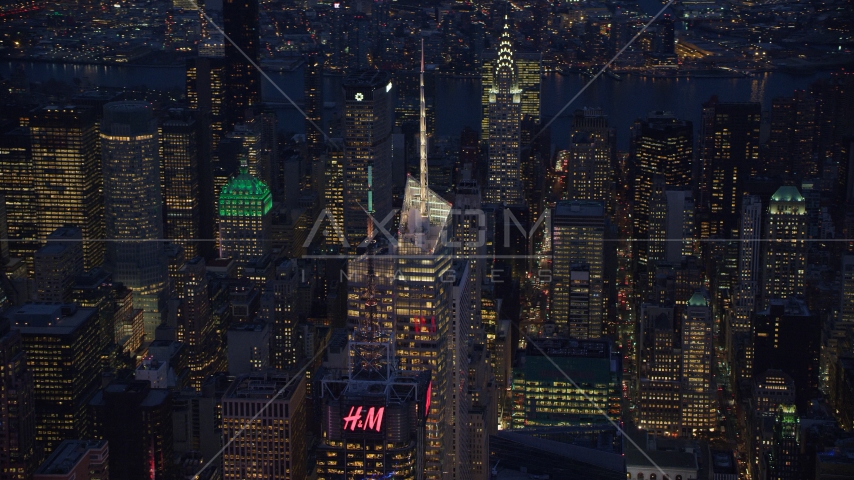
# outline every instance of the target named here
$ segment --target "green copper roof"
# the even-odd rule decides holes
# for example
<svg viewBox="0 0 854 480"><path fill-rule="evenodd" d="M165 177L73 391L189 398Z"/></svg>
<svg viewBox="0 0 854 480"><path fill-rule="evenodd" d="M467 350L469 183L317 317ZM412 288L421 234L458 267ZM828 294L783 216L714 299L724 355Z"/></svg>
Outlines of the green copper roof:
<svg viewBox="0 0 854 480"><path fill-rule="evenodd" d="M705 297L699 292L695 292L692 297L688 301L688 306L692 306L707 307L708 303Z"/></svg>
<svg viewBox="0 0 854 480"><path fill-rule="evenodd" d="M771 199L772 201L793 202L803 202L805 199L800 193L798 189L794 186L782 186L772 195Z"/></svg>
<svg viewBox="0 0 854 480"><path fill-rule="evenodd" d="M233 177L222 188L219 198L219 216L262 216L268 213L272 207L272 196L268 187L264 182L249 174L245 168L241 168L241 173Z"/></svg>

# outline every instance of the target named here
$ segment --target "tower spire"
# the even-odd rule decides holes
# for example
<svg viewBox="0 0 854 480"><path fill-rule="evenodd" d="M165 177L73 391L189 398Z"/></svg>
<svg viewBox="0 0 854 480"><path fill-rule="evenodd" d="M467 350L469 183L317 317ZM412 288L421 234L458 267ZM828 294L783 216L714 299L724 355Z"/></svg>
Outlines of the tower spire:
<svg viewBox="0 0 854 480"><path fill-rule="evenodd" d="M420 83L420 138L419 143L420 165L420 186L421 190L420 201L420 212L423 217L427 217L428 213L427 199L428 183L427 148L426 115L424 88L424 40L422 37L421 54Z"/></svg>

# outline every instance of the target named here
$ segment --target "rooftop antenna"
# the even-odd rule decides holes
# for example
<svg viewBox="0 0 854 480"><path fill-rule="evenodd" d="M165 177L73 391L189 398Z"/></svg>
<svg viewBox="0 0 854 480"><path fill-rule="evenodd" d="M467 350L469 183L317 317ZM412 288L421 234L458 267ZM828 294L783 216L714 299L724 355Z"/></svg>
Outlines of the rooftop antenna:
<svg viewBox="0 0 854 480"><path fill-rule="evenodd" d="M427 147L426 114L424 88L424 40L422 37L421 54L420 83L420 151L420 186L421 190L420 201L420 212L422 217L428 218L428 204L427 200L428 184Z"/></svg>

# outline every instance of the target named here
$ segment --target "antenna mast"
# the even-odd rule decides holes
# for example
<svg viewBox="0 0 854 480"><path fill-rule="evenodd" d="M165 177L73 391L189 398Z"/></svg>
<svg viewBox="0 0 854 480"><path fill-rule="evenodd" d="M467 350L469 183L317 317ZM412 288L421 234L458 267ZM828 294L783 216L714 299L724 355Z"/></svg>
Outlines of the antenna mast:
<svg viewBox="0 0 854 480"><path fill-rule="evenodd" d="M420 85L420 141L419 145L420 161L420 186L421 190L420 201L420 210L421 216L426 218L428 214L427 196L428 188L427 144L426 117L426 113L424 87L424 40L422 37L421 54Z"/></svg>

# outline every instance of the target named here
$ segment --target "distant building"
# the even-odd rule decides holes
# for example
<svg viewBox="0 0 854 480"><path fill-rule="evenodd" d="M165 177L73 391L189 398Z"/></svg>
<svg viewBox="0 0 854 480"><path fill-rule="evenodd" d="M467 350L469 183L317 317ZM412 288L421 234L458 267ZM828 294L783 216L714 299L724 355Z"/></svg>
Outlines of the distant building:
<svg viewBox="0 0 854 480"><path fill-rule="evenodd" d="M33 372L34 386L33 406L36 413L36 440L44 445L46 454L50 452L64 439L86 438L92 434L86 413L86 400L98 386L100 379L99 359L100 349L99 326L97 310L89 308L78 308L73 304L41 303L30 303L9 309L4 314L21 333L28 369Z"/></svg>
<svg viewBox="0 0 854 480"><path fill-rule="evenodd" d="M11 257L24 258L29 265L33 252L38 248L37 205L35 197L34 170L30 131L28 127L18 127L0 135L0 195L5 196L6 217L10 242L7 246ZM4 248L0 247L0 253Z"/></svg>
<svg viewBox="0 0 854 480"><path fill-rule="evenodd" d="M691 186L693 155L693 124L689 121L679 120L671 112L651 112L645 120L636 121L632 128L631 146L633 154L636 174L633 187L633 209L632 218L635 238L646 238L649 225L650 205L654 180L658 176L663 177L665 190ZM643 263L646 259L646 255L640 255L637 260ZM638 252L644 253L643 245L638 245Z"/></svg>
<svg viewBox="0 0 854 480"><path fill-rule="evenodd" d="M249 478L263 478L271 480L294 480L307 478L306 453L307 405L305 399L306 380L303 376L293 379L284 373L253 373L237 377L222 399L222 435L225 442L236 437L223 452L223 480L241 480ZM257 421L249 422L256 414L260 414ZM261 413L261 408L268 404Z"/></svg>
<svg viewBox="0 0 854 480"><path fill-rule="evenodd" d="M30 131L32 146L33 172L38 234L41 241L58 228L68 225L74 225L81 229L83 237L84 263L87 270L101 265L104 260L104 227L102 219L104 215L104 204L101 157L98 147L97 117L93 109L87 107L67 106L48 106L35 112L30 120Z"/></svg>
<svg viewBox="0 0 854 480"><path fill-rule="evenodd" d="M47 245L37 250L34 256L34 262L36 293L37 300L43 302L69 302L72 298L72 292L75 278L83 273L84 261L82 243L82 232L76 227L61 227L47 236Z"/></svg>
<svg viewBox="0 0 854 480"><path fill-rule="evenodd" d="M197 113L182 109L169 109L167 117L162 120L159 127L159 137L162 172L162 183L161 187L164 201L164 237L183 247L186 258L193 258L200 254L199 240L207 237L202 237L201 218L201 170L199 162L200 149L203 139Z"/></svg>
<svg viewBox="0 0 854 480"><path fill-rule="evenodd" d="M362 242L367 234L367 211L371 202L378 222L383 221L392 209L391 182L392 158L392 134L393 120L391 106L392 79L387 72L375 71L365 71L348 75L344 81L344 121L343 192L343 227L349 244L354 247ZM368 192L372 187L373 193L370 199Z"/></svg>
<svg viewBox="0 0 854 480"><path fill-rule="evenodd" d="M269 188L264 182L249 174L248 169L244 164L239 174L231 178L219 194L219 234L220 248L219 257L224 258L233 258L240 267L254 259L266 255L270 250L272 195Z"/></svg>
<svg viewBox="0 0 854 480"><path fill-rule="evenodd" d="M156 478L162 478L173 461L173 430L171 396L168 390L154 389L148 381L131 380L127 381L115 381L97 392L88 404L95 435L108 441L110 446L109 470L112 477L130 480L152 480Z"/></svg>
<svg viewBox="0 0 854 480"><path fill-rule="evenodd" d="M158 133L151 105L145 102L114 102L104 105L104 116L101 122L102 169L104 180L104 219L106 235L110 240L125 240L107 242L105 269L113 273L113 278L132 290L135 307L143 310L145 335L149 339L154 339L154 330L164 321L167 307L168 266L163 243L163 220Z"/></svg>
<svg viewBox="0 0 854 480"><path fill-rule="evenodd" d="M733 237L741 207L743 180L752 174L751 169L759 169L759 151L761 112L761 105L757 103L723 103L715 96L703 105L700 145L700 158L702 169L699 206L708 217L701 220L700 232L702 237L715 236L726 238Z"/></svg>
<svg viewBox="0 0 854 480"><path fill-rule="evenodd" d="M498 475L490 478L505 479L558 478L562 479L579 478L601 480L626 480L626 467L627 457L622 455L622 446L616 431L611 425L598 425L589 427L535 428L528 428L521 430L503 430L490 435L491 464L498 467Z"/></svg>
<svg viewBox="0 0 854 480"><path fill-rule="evenodd" d="M712 365L715 360L713 329L713 319L709 300L702 293L698 292L691 297L683 314L681 331L682 337L681 346L682 380L681 431L681 435L689 438L699 433L714 431L716 426L716 393L712 370Z"/></svg>
<svg viewBox="0 0 854 480"><path fill-rule="evenodd" d="M765 237L763 257L763 303L766 308L771 298L783 298L793 295L801 295L805 294L806 267L807 214L805 200L796 187L784 186L777 190L771 198L766 218Z"/></svg>
<svg viewBox="0 0 854 480"><path fill-rule="evenodd" d="M620 420L621 370L619 357L607 340L579 340L564 338L542 338L532 340L513 368L513 428L522 428L534 426L569 426L588 425Z"/></svg>
<svg viewBox="0 0 854 480"><path fill-rule="evenodd" d="M561 331L574 338L583 339L600 337L603 332L605 309L603 258L604 254L605 216L603 203L594 201L560 201L553 210L551 239L553 259L553 281L551 319ZM582 304L586 304L587 308L578 308Z"/></svg>
<svg viewBox="0 0 854 480"><path fill-rule="evenodd" d="M0 457L0 478L7 480L26 480L30 478L38 462L38 455L36 443L36 414L34 404L34 389L32 369L27 365L20 332L11 329L8 320L0 318L0 366L0 411L0 449L3 453Z"/></svg>
<svg viewBox="0 0 854 480"><path fill-rule="evenodd" d="M45 462L41 464L33 476L33 480L106 480L110 479L109 460L109 449L107 440L65 440L59 445Z"/></svg>
<svg viewBox="0 0 854 480"><path fill-rule="evenodd" d="M753 319L753 346L754 350L753 371L755 375L770 369L781 370L793 378L796 390L796 404L799 409L806 409L810 401L817 392L819 377L819 364L821 341L821 320L818 315L810 312L803 300L791 297L785 300L779 299L770 299L768 309L755 313Z"/></svg>
<svg viewBox="0 0 854 480"><path fill-rule="evenodd" d="M764 455L763 462L764 470L768 479L781 480L798 480L803 479L806 472L803 471L804 461L801 451L801 444L800 423L796 407L792 405L782 405L778 407L773 430L774 434L772 448Z"/></svg>
<svg viewBox="0 0 854 480"><path fill-rule="evenodd" d="M513 55L512 37L507 23L500 38L498 59L493 68L493 81L489 91L487 136L489 161L486 202L507 205L520 205L524 203L520 159L522 114L521 109L521 89L519 84L518 71Z"/></svg>
<svg viewBox="0 0 854 480"><path fill-rule="evenodd" d="M230 41L225 43L226 77L225 76L226 106L229 127L246 119L246 109L258 106L261 101L261 92L260 73L256 67L260 60L259 0L223 0L222 5L223 29Z"/></svg>
<svg viewBox="0 0 854 480"><path fill-rule="evenodd" d="M241 323L233 325L229 328L227 334L228 356L227 360L228 372L232 375L237 376L265 370L270 366L269 350L270 344L270 323Z"/></svg>

